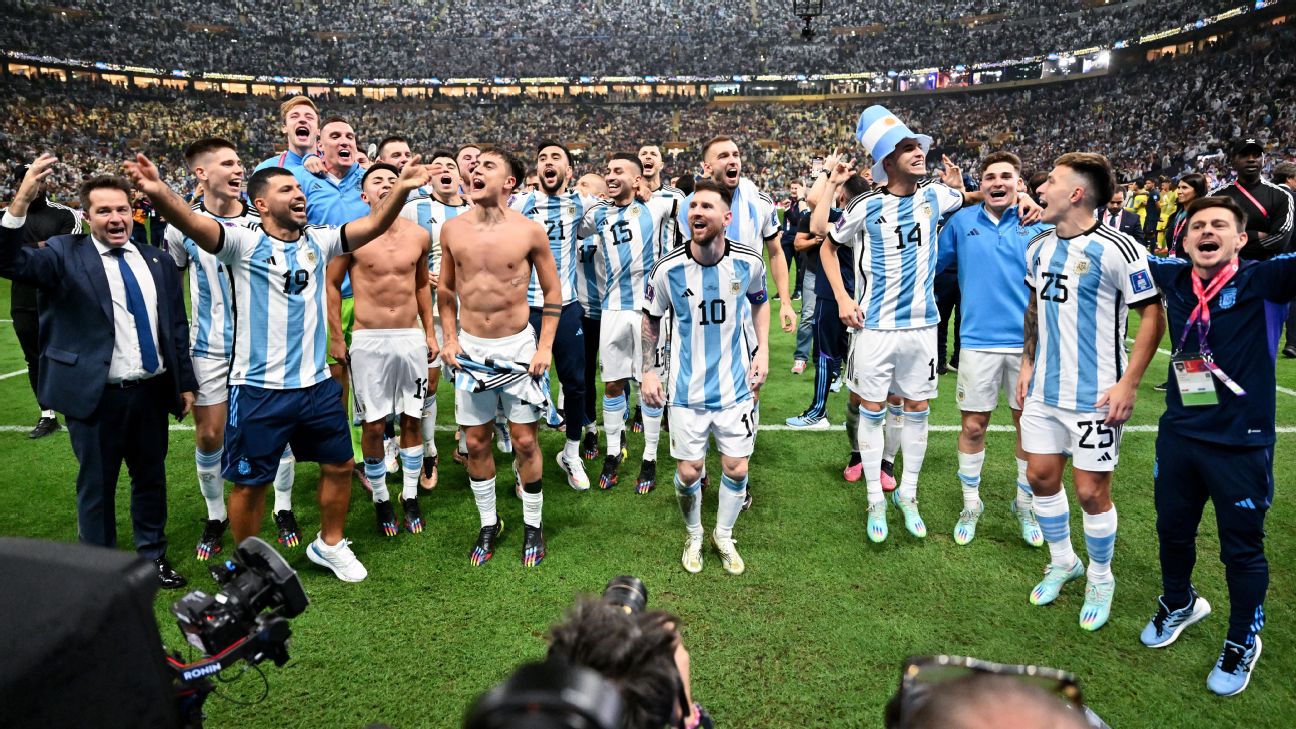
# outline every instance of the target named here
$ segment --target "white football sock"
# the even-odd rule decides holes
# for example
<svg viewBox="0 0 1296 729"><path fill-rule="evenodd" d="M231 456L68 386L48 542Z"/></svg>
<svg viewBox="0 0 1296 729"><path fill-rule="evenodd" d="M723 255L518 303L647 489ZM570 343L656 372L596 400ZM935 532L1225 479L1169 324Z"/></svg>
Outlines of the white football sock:
<svg viewBox="0 0 1296 729"><path fill-rule="evenodd" d="M207 506L208 520L224 521L227 517L227 509L224 501L225 483L221 473L221 467L223 448L208 453L195 448L195 461L200 490Z"/></svg>
<svg viewBox="0 0 1296 729"><path fill-rule="evenodd" d="M425 398L422 414L421 429L423 445L422 444L424 458L432 458L438 455L435 437L437 414L437 401L434 394Z"/></svg>
<svg viewBox="0 0 1296 729"><path fill-rule="evenodd" d="M292 511L292 494L295 478L295 459L290 446L286 446L281 456L274 482L274 512Z"/></svg>
<svg viewBox="0 0 1296 729"><path fill-rule="evenodd" d="M716 529L716 535L722 538L731 538L733 527L741 512L741 508L745 498L748 480L745 476L739 480L735 480L726 475L722 475L717 514Z"/></svg>
<svg viewBox="0 0 1296 729"><path fill-rule="evenodd" d="M1112 580L1111 563L1113 555L1117 529L1117 512L1114 505L1106 512L1094 515L1083 513L1083 527L1089 561L1087 575L1089 582L1107 582Z"/></svg>
<svg viewBox="0 0 1296 729"><path fill-rule="evenodd" d="M1077 559L1071 543L1069 521L1069 507L1065 489L1051 496L1035 496L1034 501L1035 513L1050 550L1052 564L1064 568L1069 568L1074 565Z"/></svg>
<svg viewBox="0 0 1296 729"><path fill-rule="evenodd" d="M543 493L539 491L532 493L528 491L524 488L522 492L521 497L523 504L523 520L526 525L533 527L541 527L542 517Z"/></svg>
<svg viewBox="0 0 1296 729"><path fill-rule="evenodd" d="M372 491L372 499L374 503L390 500L386 479L387 473L384 458L380 456L376 458L365 457L364 462L365 473Z"/></svg>
<svg viewBox="0 0 1296 729"><path fill-rule="evenodd" d="M985 456L985 450L975 453L969 453L958 452L958 475L961 482L965 509L976 509L980 503L979 488Z"/></svg>
<svg viewBox="0 0 1296 729"><path fill-rule="evenodd" d="M677 472L674 479L677 499L688 533L693 536L700 537L703 532L701 521L701 479L690 485L683 484Z"/></svg>
<svg viewBox="0 0 1296 729"><path fill-rule="evenodd" d="M885 445L882 455L883 460L894 464L896 455L900 450L902 443L901 436L903 432L904 420L904 413L902 405L892 405L888 404L885 411L886 421Z"/></svg>
<svg viewBox="0 0 1296 729"><path fill-rule="evenodd" d="M1019 510L1024 511L1031 509L1033 505L1033 493L1027 478L1027 460L1016 457L1017 471L1017 487L1016 502Z"/></svg>
<svg viewBox="0 0 1296 729"><path fill-rule="evenodd" d="M485 480L475 480L470 478L470 485L479 513L481 527L493 526L497 523L496 504L496 481L495 476Z"/></svg>
<svg viewBox="0 0 1296 729"><path fill-rule="evenodd" d="M424 456L423 451L423 446L419 445L400 449L400 458L403 478L402 499L417 498L419 479L421 475Z"/></svg>
<svg viewBox="0 0 1296 729"><path fill-rule="evenodd" d="M658 448L662 426L663 409L650 406L641 402L644 427L644 440L643 461L656 461Z"/></svg>
<svg viewBox="0 0 1296 729"><path fill-rule="evenodd" d="M621 439L625 424L626 397L622 395L614 398L604 397L603 405L604 415L604 426L606 442L606 455L615 456L621 453Z"/></svg>
<svg viewBox="0 0 1296 729"><path fill-rule="evenodd" d="M903 459L903 473L899 487L900 498L915 499L921 470L928 444L928 422L929 410L924 410L904 413L905 422L900 437Z"/></svg>
<svg viewBox="0 0 1296 729"><path fill-rule="evenodd" d="M570 462L579 462L580 456L580 440L566 440L564 446L563 453L563 457Z"/></svg>
<svg viewBox="0 0 1296 729"><path fill-rule="evenodd" d="M857 449L860 453L869 502L874 503L884 499L881 481L881 466L884 447L886 411L873 412L865 408L860 408L861 419L858 433L859 439Z"/></svg>

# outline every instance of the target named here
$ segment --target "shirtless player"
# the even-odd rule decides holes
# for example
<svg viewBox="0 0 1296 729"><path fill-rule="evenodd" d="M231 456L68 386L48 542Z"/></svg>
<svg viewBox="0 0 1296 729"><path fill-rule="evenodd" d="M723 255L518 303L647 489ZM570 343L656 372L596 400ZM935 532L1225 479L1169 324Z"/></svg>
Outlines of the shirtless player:
<svg viewBox="0 0 1296 729"><path fill-rule="evenodd" d="M508 197L519 182L512 172L512 158L504 151L485 147L468 179L472 209L446 222L441 231L442 266L438 304L442 323L459 322L459 332L451 326L444 327L443 361L459 370L466 367L460 356L488 365L488 359L525 366L528 372L517 378L498 376L485 379L485 386L470 389L456 376L456 419L465 432L468 450L467 470L481 521L480 533L469 558L472 564L481 565L492 557L503 526L496 511L495 466L490 450L495 412L502 407L508 419L517 466L523 485L523 518L525 529L522 556L524 566L535 566L546 556L542 527L542 460L537 439L537 421L544 411L546 395L537 381L548 369L561 308L561 287L545 228L506 206ZM533 268L543 291L541 330L538 342L530 327L527 289Z"/></svg>
<svg viewBox="0 0 1296 729"><path fill-rule="evenodd" d="M437 355L438 349L433 323L428 261L430 237L422 227L401 217L393 225L366 247L330 263L327 274L337 286L349 271L354 295L355 322L349 353L342 337L331 337L331 354L337 361L349 364L356 411L363 421L361 446L380 533L393 538L399 530L387 487L383 440L386 416L397 411L400 416L400 458L403 478L402 501L405 528L411 533L422 533L423 523L417 495L424 457L421 422L429 361ZM400 172L391 164L372 164L362 179L362 199L372 207L387 197L395 187Z"/></svg>

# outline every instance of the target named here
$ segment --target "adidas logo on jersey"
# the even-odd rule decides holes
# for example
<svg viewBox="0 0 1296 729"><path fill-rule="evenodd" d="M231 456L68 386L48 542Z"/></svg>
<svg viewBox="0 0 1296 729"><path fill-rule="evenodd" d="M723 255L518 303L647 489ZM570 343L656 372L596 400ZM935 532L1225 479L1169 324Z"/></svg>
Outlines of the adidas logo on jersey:
<svg viewBox="0 0 1296 729"><path fill-rule="evenodd" d="M885 216L881 214L878 218L873 221L872 225L881 225L885 224Z"/></svg>
<svg viewBox="0 0 1296 729"><path fill-rule="evenodd" d="M686 288L683 294L684 297L691 297L694 295L690 288Z"/></svg>
<svg viewBox="0 0 1296 729"><path fill-rule="evenodd" d="M1110 453L1107 452L1098 458L1098 462L1111 462L1113 459Z"/></svg>
<svg viewBox="0 0 1296 729"><path fill-rule="evenodd" d="M968 235L969 237L974 236L979 236L980 234L979 229L974 227L969 230Z"/></svg>

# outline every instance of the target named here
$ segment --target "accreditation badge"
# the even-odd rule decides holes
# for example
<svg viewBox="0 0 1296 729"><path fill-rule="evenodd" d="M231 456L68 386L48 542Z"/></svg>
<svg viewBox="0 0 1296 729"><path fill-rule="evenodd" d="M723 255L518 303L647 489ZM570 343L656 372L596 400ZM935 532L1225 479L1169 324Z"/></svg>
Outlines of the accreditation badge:
<svg viewBox="0 0 1296 729"><path fill-rule="evenodd" d="M1218 401L1211 369L1206 359L1200 353L1181 353L1172 357L1172 366L1175 380L1183 405L1189 407L1217 405Z"/></svg>

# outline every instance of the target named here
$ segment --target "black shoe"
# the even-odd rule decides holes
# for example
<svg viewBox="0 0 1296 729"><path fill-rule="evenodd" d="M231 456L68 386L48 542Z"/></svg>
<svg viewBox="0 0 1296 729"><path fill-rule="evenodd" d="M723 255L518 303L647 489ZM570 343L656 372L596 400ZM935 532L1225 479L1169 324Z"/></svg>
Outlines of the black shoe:
<svg viewBox="0 0 1296 729"><path fill-rule="evenodd" d="M223 550L222 538L228 526L228 520L216 520L206 520L202 534L196 548L196 559L200 561L206 561L213 555L219 554Z"/></svg>
<svg viewBox="0 0 1296 729"><path fill-rule="evenodd" d="M182 575L174 570L168 561L165 556L158 557L153 560L156 568L159 584L162 589L177 589L182 588L187 585L187 579Z"/></svg>
<svg viewBox="0 0 1296 729"><path fill-rule="evenodd" d="M938 375L942 375L946 374L949 370L947 363L943 361L937 363L936 372Z"/></svg>
<svg viewBox="0 0 1296 729"><path fill-rule="evenodd" d="M1288 344L1282 351L1285 358L1296 358L1296 344ZM34 435L31 437L39 437Z"/></svg>
<svg viewBox="0 0 1296 729"><path fill-rule="evenodd" d="M656 483L656 460L644 460L641 464L641 468L637 479L636 490L636 494L646 494L655 489Z"/></svg>
<svg viewBox="0 0 1296 729"><path fill-rule="evenodd" d="M393 506L390 500L374 502L377 525L379 533L387 537L395 537L399 531Z"/></svg>
<svg viewBox="0 0 1296 729"><path fill-rule="evenodd" d="M273 514L278 533L277 541L285 547L290 549L299 547L302 542L301 533L294 514L291 510L281 510Z"/></svg>
<svg viewBox="0 0 1296 729"><path fill-rule="evenodd" d="M524 542L522 552L522 564L527 567L537 566L546 556L545 543L542 527L533 527L529 525L524 525Z"/></svg>
<svg viewBox="0 0 1296 729"><path fill-rule="evenodd" d="M798 301L802 299L802 293L799 291L793 291L791 298L792 301Z"/></svg>
<svg viewBox="0 0 1296 729"><path fill-rule="evenodd" d="M753 499L752 496L752 492L750 482L746 488L741 511L746 511L751 508Z"/></svg>
<svg viewBox="0 0 1296 729"><path fill-rule="evenodd" d="M418 534L422 532L424 527L422 514L417 498L402 499L404 519L404 527L412 534Z"/></svg>
<svg viewBox="0 0 1296 729"><path fill-rule="evenodd" d="M1166 392L1168 388L1168 381L1154 386L1154 390L1158 392Z"/></svg>
<svg viewBox="0 0 1296 729"><path fill-rule="evenodd" d="M31 439L38 439L51 434L61 429L61 426L55 417L40 417L37 423L27 436Z"/></svg>
<svg viewBox="0 0 1296 729"><path fill-rule="evenodd" d="M586 431L582 439L581 455L584 460L591 460L597 457L599 450L597 433L593 431Z"/></svg>
<svg viewBox="0 0 1296 729"><path fill-rule="evenodd" d="M947 370L951 372L958 372L958 364L957 360L951 360L947 365Z"/></svg>
<svg viewBox="0 0 1296 729"><path fill-rule="evenodd" d="M502 534L503 528L503 521L497 516L495 525L481 528L475 545L470 554L470 563L475 566L480 566L493 557L496 542Z"/></svg>
<svg viewBox="0 0 1296 729"><path fill-rule="evenodd" d="M622 454L605 456L602 471L599 478L599 487L602 489L609 489L616 485L619 476L618 471L622 461Z"/></svg>
<svg viewBox="0 0 1296 729"><path fill-rule="evenodd" d="M643 423L642 407L637 405L634 410L630 426L630 431L636 433L642 433L644 428Z"/></svg>

